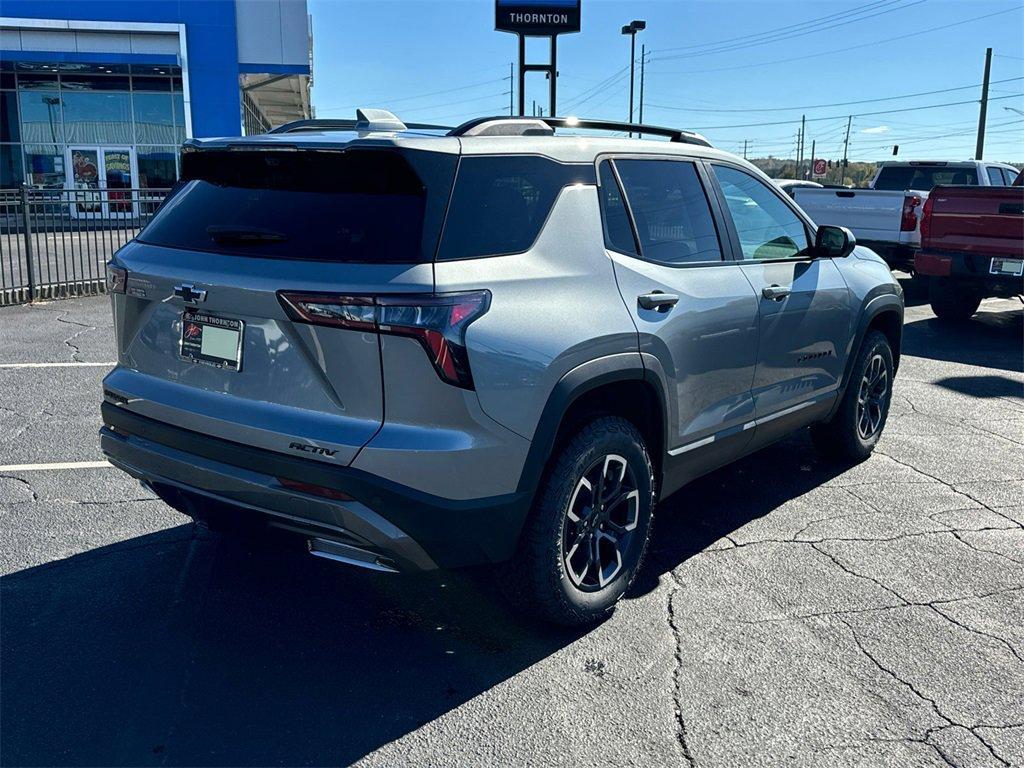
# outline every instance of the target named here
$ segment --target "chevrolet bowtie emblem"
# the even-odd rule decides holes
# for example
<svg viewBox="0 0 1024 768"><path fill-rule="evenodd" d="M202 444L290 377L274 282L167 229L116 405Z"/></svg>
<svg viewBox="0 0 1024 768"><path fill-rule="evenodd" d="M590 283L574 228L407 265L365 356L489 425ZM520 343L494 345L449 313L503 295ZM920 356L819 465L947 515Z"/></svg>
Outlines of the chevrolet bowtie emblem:
<svg viewBox="0 0 1024 768"><path fill-rule="evenodd" d="M205 301L207 295L207 291L203 289L198 289L193 285L183 284L174 287L174 295L181 298L187 303L199 303Z"/></svg>

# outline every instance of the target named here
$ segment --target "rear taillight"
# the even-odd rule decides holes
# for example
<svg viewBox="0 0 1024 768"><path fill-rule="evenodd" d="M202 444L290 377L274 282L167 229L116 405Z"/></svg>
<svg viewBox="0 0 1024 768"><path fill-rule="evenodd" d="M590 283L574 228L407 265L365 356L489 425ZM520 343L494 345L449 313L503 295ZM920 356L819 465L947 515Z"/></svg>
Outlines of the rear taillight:
<svg viewBox="0 0 1024 768"><path fill-rule="evenodd" d="M916 195L907 195L904 199L901 221L901 232L913 232L917 227L917 218L916 209L921 203L921 198Z"/></svg>
<svg viewBox="0 0 1024 768"><path fill-rule="evenodd" d="M119 293L123 294L126 292L127 274L127 270L120 267L115 266L112 262L108 262L106 266L107 271L106 284L108 293Z"/></svg>
<svg viewBox="0 0 1024 768"><path fill-rule="evenodd" d="M925 202L922 213L920 225L920 234L923 241L930 236L931 217L933 205L933 199L929 198Z"/></svg>
<svg viewBox="0 0 1024 768"><path fill-rule="evenodd" d="M473 389L473 383L465 342L465 329L488 310L490 299L488 290L461 293L430 295L348 296L293 292L279 292L279 299L292 320L299 322L410 337L419 341L441 379L458 387Z"/></svg>

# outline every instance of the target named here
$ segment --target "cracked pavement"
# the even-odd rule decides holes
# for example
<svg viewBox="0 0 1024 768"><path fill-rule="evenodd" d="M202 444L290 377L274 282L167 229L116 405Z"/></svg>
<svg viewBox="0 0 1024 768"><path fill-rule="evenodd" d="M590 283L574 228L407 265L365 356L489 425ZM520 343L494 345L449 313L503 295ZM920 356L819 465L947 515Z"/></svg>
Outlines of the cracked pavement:
<svg viewBox="0 0 1024 768"><path fill-rule="evenodd" d="M986 300L978 317L962 327L943 326L909 286L904 352L886 432L873 458L852 468L821 460L803 433L690 484L659 507L649 559L633 591L610 620L586 631L555 630L527 622L505 609L488 570L393 578L349 569L258 541L224 538L193 526L113 468L0 473L0 681L0 762L4 765L402 765L963 766L1024 766L1024 384L1020 303ZM99 460L95 436L103 367L0 369L0 464ZM113 360L108 301L95 297L0 310L0 363Z"/></svg>

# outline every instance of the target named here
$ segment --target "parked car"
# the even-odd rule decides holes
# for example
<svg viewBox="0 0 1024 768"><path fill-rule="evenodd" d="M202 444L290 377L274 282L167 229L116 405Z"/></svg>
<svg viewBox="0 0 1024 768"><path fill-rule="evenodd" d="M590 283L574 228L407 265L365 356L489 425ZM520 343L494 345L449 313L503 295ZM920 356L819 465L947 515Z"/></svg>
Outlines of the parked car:
<svg viewBox="0 0 1024 768"><path fill-rule="evenodd" d="M929 192L934 186L954 184L982 186L1002 186L1011 184L1018 170L1006 164L975 161L889 161L881 164L868 189L795 189L793 198L816 223L849 227L860 243L879 253L891 266L909 271L914 268L914 258L920 247L919 220Z"/></svg>
<svg viewBox="0 0 1024 768"><path fill-rule="evenodd" d="M785 192L792 197L795 189L800 188L822 188L822 184L810 180L792 179L773 179L776 185Z"/></svg>
<svg viewBox="0 0 1024 768"><path fill-rule="evenodd" d="M554 135L563 119L483 118L450 131L408 130L392 114L373 110L351 131L314 130L185 142L180 183L148 226L109 265L119 364L104 380L102 450L114 465L137 477L174 508L217 526L244 519L300 534L312 554L388 573L506 561L502 578L516 598L547 619L576 625L604 617L627 590L644 558L655 504L699 476L808 426L820 450L853 461L868 457L885 425L901 344L903 293L884 263L840 227L817 226L757 168L687 132L643 127L644 136L663 132L671 141ZM592 127L626 131L637 127L600 121Z"/></svg>
<svg viewBox="0 0 1024 768"><path fill-rule="evenodd" d="M933 189L925 206L921 225L922 247L916 261L917 273L929 277L929 296L932 309L940 319L965 320L976 312L983 298L994 296L1010 297L1024 293L1024 186L983 187L937 186Z"/></svg>

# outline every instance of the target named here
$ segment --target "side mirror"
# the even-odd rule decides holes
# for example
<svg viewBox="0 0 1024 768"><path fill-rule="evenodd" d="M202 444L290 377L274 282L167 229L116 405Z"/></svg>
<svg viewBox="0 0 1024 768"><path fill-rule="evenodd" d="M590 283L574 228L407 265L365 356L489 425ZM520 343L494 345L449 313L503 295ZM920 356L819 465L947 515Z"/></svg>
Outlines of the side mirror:
<svg viewBox="0 0 1024 768"><path fill-rule="evenodd" d="M821 258L842 258L851 254L856 246L856 238L848 228L829 225L823 225L818 227L815 239L815 256Z"/></svg>

